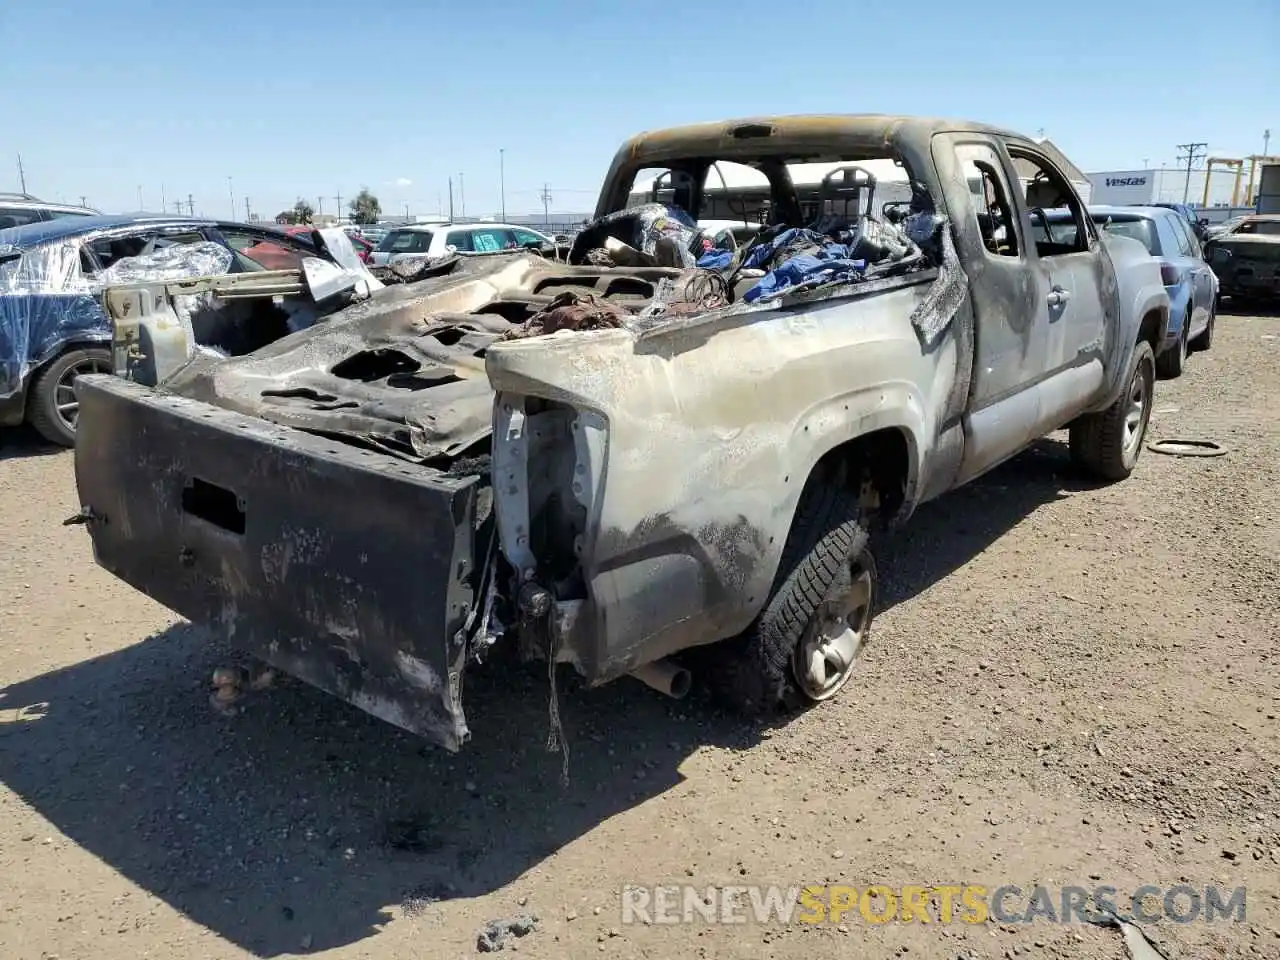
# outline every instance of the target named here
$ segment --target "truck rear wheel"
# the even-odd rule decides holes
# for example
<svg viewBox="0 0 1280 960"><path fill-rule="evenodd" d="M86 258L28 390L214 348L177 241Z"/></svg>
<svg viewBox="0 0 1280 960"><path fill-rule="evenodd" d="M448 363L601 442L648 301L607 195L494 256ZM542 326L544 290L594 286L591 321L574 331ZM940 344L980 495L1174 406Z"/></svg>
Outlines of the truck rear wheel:
<svg viewBox="0 0 1280 960"><path fill-rule="evenodd" d="M855 494L842 486L813 481L802 496L781 560L773 593L759 617L743 635L708 649L704 674L712 690L729 705L747 714L768 713L798 697L813 703L832 698L854 674L869 635L877 589L877 573Z"/></svg>
<svg viewBox="0 0 1280 960"><path fill-rule="evenodd" d="M1151 413L1156 372L1154 352L1148 342L1137 343L1131 362L1126 386L1120 397L1106 410L1081 417L1070 426L1070 447L1072 459L1092 476L1105 481L1118 481L1127 478L1135 468L1146 433Z"/></svg>

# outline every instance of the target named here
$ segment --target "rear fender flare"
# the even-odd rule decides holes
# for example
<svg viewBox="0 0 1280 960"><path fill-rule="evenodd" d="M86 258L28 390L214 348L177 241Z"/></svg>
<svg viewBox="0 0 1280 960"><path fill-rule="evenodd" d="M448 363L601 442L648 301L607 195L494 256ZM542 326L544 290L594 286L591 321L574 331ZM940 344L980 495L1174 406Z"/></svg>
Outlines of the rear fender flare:
<svg viewBox="0 0 1280 960"><path fill-rule="evenodd" d="M1147 340L1157 353L1168 331L1169 321L1169 297L1163 286L1144 285L1138 289L1126 305L1125 314L1130 322L1120 325L1119 342L1115 344L1103 387L1095 403L1091 404L1087 412L1096 412L1109 408L1124 390L1127 376L1137 344L1141 340ZM1153 325L1148 318L1156 318Z"/></svg>

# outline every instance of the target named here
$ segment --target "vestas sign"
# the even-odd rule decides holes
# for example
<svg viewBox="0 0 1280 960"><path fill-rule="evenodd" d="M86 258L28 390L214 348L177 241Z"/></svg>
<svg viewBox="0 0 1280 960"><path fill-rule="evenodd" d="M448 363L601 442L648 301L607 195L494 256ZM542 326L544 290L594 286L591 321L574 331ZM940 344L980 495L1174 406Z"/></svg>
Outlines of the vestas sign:
<svg viewBox="0 0 1280 960"><path fill-rule="evenodd" d="M1141 204L1155 199L1156 185L1155 170L1106 171L1089 174L1091 189L1090 202L1104 204Z"/></svg>

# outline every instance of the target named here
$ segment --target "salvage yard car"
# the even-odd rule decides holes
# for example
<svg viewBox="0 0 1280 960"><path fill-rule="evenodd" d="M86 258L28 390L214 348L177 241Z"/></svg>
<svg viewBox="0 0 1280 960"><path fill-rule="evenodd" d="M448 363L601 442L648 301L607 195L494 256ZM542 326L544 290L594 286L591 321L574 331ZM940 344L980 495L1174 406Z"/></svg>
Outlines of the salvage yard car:
<svg viewBox="0 0 1280 960"><path fill-rule="evenodd" d="M1243 302L1274 302L1280 299L1280 215L1252 215L1231 222L1227 229L1210 237L1205 245L1205 254L1219 280L1221 295Z"/></svg>
<svg viewBox="0 0 1280 960"><path fill-rule="evenodd" d="M159 278L191 277L206 273L302 270L305 260L333 261L330 253L279 231L241 224L164 216L131 214L63 217L0 232L0 428L28 422L49 442L69 447L74 443L78 412L74 383L81 374L112 370L111 325L98 299L106 286L141 274Z"/></svg>
<svg viewBox="0 0 1280 960"><path fill-rule="evenodd" d="M1030 138L973 123L888 116L800 116L708 123L638 135L621 146L605 178L594 220L576 236L568 265L520 252L459 257L432 279L376 291L369 300L245 355L148 366L129 351L153 321L115 307L117 374L82 378L75 476L97 563L180 614L229 634L237 646L381 718L456 751L470 738L463 705L465 671L500 650L572 666L593 686L631 673L675 695L687 689L690 665L719 694L747 712L831 698L855 675L878 597L869 533L906 522L917 506L981 475L1053 430L1069 427L1071 457L1095 478L1118 482L1136 467L1152 406L1156 347L1164 340L1170 304L1157 264L1137 240L1099 232L1063 172ZM701 185L717 159L752 165L770 182L769 225L747 244L724 250L698 226ZM876 219L875 182L859 164L890 158L909 173L913 200L899 226ZM625 206L636 176L653 169L679 171L690 185L686 206ZM818 219L804 216L788 171L797 163L835 163L824 180ZM1068 210L1075 236L1062 242L1035 238L1032 215ZM130 294L161 305L166 292L153 284Z"/></svg>
<svg viewBox="0 0 1280 960"><path fill-rule="evenodd" d="M529 228L499 223L439 223L408 225L392 229L382 239L372 253L370 262L377 266L384 266L406 257L429 258L436 259L445 257L451 252L482 253L513 249L522 249L547 252L554 256L557 245L553 239Z"/></svg>

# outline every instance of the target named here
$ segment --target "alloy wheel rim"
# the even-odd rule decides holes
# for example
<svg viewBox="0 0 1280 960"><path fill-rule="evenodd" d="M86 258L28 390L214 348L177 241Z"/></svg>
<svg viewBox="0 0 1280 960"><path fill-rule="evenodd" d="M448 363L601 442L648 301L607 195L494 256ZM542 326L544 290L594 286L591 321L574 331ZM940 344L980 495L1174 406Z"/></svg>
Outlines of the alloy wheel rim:
<svg viewBox="0 0 1280 960"><path fill-rule="evenodd" d="M873 588L870 570L856 561L851 561L851 576L848 587L837 596L826 600L812 616L803 638L794 651L792 659L792 674L801 691L809 700L820 701L834 696L851 678L864 650L870 625Z"/></svg>
<svg viewBox="0 0 1280 960"><path fill-rule="evenodd" d="M75 381L81 374L102 373L110 372L108 363L100 358L93 357L80 360L63 371L55 386L54 397L55 407L58 417L73 431L77 426L79 404L75 394Z"/></svg>
<svg viewBox="0 0 1280 960"><path fill-rule="evenodd" d="M1146 379L1143 375L1143 371L1140 366L1135 372L1128 391L1129 405L1125 418L1123 443L1126 459L1132 460L1140 446L1145 426L1146 414L1149 398Z"/></svg>

